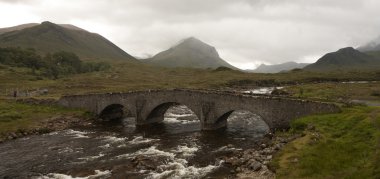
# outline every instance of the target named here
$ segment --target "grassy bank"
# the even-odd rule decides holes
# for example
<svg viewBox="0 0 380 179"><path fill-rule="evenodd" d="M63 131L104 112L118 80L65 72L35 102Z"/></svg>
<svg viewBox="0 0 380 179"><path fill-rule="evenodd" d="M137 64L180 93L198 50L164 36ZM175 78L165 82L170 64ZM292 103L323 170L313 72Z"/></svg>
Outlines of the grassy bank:
<svg viewBox="0 0 380 179"><path fill-rule="evenodd" d="M303 133L306 135L286 145L286 147L275 156L273 163L274 168L276 168L277 178L380 178L380 107L355 107L344 109L342 113L316 116L312 116L296 120L292 125L292 129L288 132Z"/></svg>
<svg viewBox="0 0 380 179"><path fill-rule="evenodd" d="M23 132L38 129L42 130L46 128L45 124L56 117L64 115L73 116L81 116L85 117L88 115L82 111L58 107L54 107L39 105L35 105L23 104L8 100L0 100L0 139L4 139L10 133Z"/></svg>

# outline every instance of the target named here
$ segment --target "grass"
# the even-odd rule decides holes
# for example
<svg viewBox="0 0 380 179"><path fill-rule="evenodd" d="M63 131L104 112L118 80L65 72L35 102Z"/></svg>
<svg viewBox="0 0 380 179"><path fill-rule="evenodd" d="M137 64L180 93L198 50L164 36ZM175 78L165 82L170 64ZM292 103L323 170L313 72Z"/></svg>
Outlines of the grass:
<svg viewBox="0 0 380 179"><path fill-rule="evenodd" d="M356 83L348 83L326 82L328 83L306 84L298 85L286 87L286 90L292 94L293 96L305 98L317 98L332 101L344 101L356 99L365 100L380 101L380 82Z"/></svg>
<svg viewBox="0 0 380 179"><path fill-rule="evenodd" d="M65 77L57 80L43 79L32 75L29 69L5 67L0 68L0 95L5 95L6 91L9 96L11 89L18 89L21 91L30 91L38 89L49 89L49 97L58 97L64 94L78 94L91 93L114 92L123 92L133 90L162 89L179 88L196 88L221 89L233 87L234 88L251 88L255 86L266 86L292 84L297 84L324 81L369 80L380 80L380 73L376 72L346 72L324 73L297 71L287 73L273 74L257 74L247 73L231 70L205 70L181 68L171 68L155 67L143 64L116 61L118 62L112 62L112 69L105 71L74 75Z"/></svg>
<svg viewBox="0 0 380 179"><path fill-rule="evenodd" d="M280 178L380 178L380 107L355 107L344 109L342 113L307 117L293 121L290 132L304 133L304 136L286 145L286 147L276 155L273 162L273 166L277 169L277 177Z"/></svg>
<svg viewBox="0 0 380 179"><path fill-rule="evenodd" d="M4 135L11 132L24 131L39 128L42 123L47 121L51 118L56 116L65 115L85 115L86 113L82 111L78 110L64 108L60 107L56 107L39 105L33 105L23 104L8 100L0 100L0 138L7 137Z"/></svg>

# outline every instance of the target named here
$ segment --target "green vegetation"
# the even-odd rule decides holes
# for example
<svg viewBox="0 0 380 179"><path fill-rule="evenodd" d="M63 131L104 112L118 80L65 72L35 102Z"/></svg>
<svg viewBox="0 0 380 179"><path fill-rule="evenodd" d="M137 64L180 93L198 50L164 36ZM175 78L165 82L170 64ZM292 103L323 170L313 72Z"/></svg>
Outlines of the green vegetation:
<svg viewBox="0 0 380 179"><path fill-rule="evenodd" d="M264 74L244 73L237 71L230 70L222 71L206 70L183 68L171 68L155 67L138 63L117 61L115 62L109 62L111 69L107 70L63 76L56 80L41 78L32 74L29 68L2 66L0 64L0 85L0 95L4 95L6 90L17 89L22 90L49 89L49 97L58 97L64 94L78 94L91 93L114 92L124 92L132 90L162 89L183 88L223 89L230 88L251 88L261 86L306 84L318 82L330 81L371 80L380 80L380 72L340 72L322 73L301 71L275 74Z"/></svg>
<svg viewBox="0 0 380 179"><path fill-rule="evenodd" d="M6 134L12 132L26 131L43 127L42 124L50 120L51 118L62 115L68 115L85 116L86 114L85 112L78 110L69 109L60 107L44 106L40 105L31 105L18 103L10 100L0 100L0 139L6 137Z"/></svg>
<svg viewBox="0 0 380 179"><path fill-rule="evenodd" d="M93 62L89 62L83 63L76 54L62 51L51 54L48 54L44 57L42 57L36 53L34 49L29 49L25 50L18 48L0 48L0 64L7 65L13 67L21 67L30 68L33 75L41 76L56 79L61 76L65 76L71 74L76 74L109 69L110 65L104 62L95 63Z"/></svg>
<svg viewBox="0 0 380 179"><path fill-rule="evenodd" d="M291 86L285 88L286 91L290 93L295 97L310 98L315 98L332 101L339 101L362 100L367 100L380 101L380 82L353 83L345 83L330 82L326 83L306 84L301 85Z"/></svg>
<svg viewBox="0 0 380 179"><path fill-rule="evenodd" d="M292 123L292 127L289 133L302 133L305 135L286 145L286 147L275 156L273 163L273 167L277 168L276 172L277 178L380 178L380 107L355 107L343 109L343 113L337 114L311 116L296 120Z"/></svg>

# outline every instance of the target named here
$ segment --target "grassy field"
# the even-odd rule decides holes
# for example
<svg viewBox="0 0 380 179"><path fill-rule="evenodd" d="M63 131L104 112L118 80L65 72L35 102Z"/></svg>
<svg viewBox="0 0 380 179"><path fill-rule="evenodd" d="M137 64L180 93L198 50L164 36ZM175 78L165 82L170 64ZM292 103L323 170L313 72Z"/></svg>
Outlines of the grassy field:
<svg viewBox="0 0 380 179"><path fill-rule="evenodd" d="M133 90L161 89L180 88L206 88L211 89L240 88L251 88L255 86L280 86L288 84L294 85L314 82L329 81L368 80L380 80L380 72L346 72L324 73L317 73L298 71L276 74L258 74L246 73L230 70L203 70L180 68L166 68L154 67L138 63L114 62L110 70L69 76L55 80L53 80L31 75L30 70L22 68L13 68L5 66L0 66L0 95L10 94L13 88L22 91L32 91L36 89L48 89L49 93L48 97L58 97L64 94L77 94L90 93L113 92L123 92Z"/></svg>
<svg viewBox="0 0 380 179"><path fill-rule="evenodd" d="M50 119L62 115L68 115L85 116L86 114L85 112L78 110L69 109L58 107L54 107L38 105L33 105L17 103L14 101L6 100L0 100L0 138L6 137L6 133L15 132L28 131L28 130L40 128L42 123L46 122Z"/></svg>
<svg viewBox="0 0 380 179"><path fill-rule="evenodd" d="M361 100L380 101L380 82L370 82L348 83L327 82L325 83L305 84L286 87L286 90L292 94L292 96L304 98L315 98L332 101L342 101L357 100Z"/></svg>
<svg viewBox="0 0 380 179"><path fill-rule="evenodd" d="M306 117L293 122L290 132L300 133L304 133L304 136L286 145L286 147L275 156L273 164L277 171L276 173L278 178L380 178L380 107L355 107L344 109L342 113L338 114L323 115Z"/></svg>

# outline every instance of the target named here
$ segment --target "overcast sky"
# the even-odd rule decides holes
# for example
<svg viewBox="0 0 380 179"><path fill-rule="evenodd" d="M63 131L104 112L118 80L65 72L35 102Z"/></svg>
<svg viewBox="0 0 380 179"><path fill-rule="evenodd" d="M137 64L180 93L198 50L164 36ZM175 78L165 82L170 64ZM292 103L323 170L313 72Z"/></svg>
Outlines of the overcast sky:
<svg viewBox="0 0 380 179"><path fill-rule="evenodd" d="M380 0L375 0L0 0L0 27L12 26L25 23L48 21L55 23L72 24L92 32L98 33L106 37L131 55L142 57L153 55L168 48L182 39L192 36L216 47L222 58L234 65L244 69L256 67L259 63L274 64L290 61L303 62L313 62L326 53L348 46L356 47L375 39L380 35Z"/></svg>

